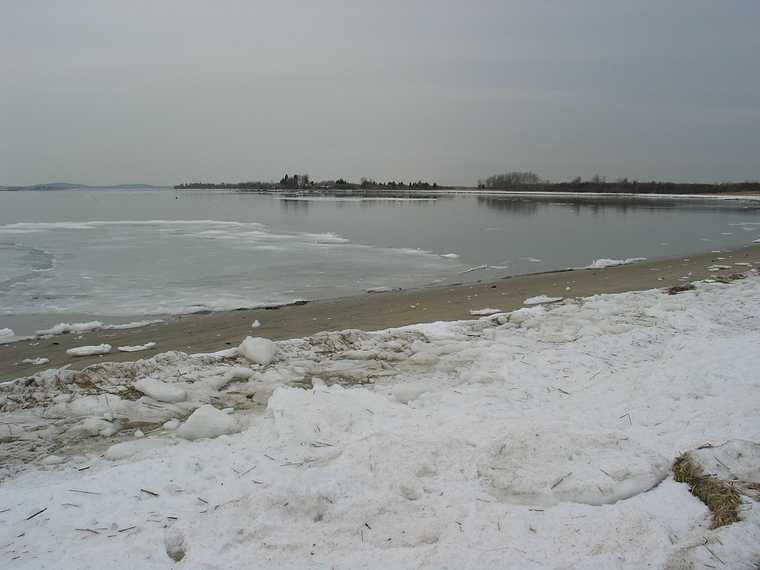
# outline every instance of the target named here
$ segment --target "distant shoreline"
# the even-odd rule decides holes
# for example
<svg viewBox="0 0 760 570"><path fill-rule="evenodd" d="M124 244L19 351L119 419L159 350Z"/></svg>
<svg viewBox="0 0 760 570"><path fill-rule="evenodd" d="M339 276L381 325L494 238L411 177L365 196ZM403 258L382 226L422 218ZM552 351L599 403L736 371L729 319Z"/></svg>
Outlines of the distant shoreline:
<svg viewBox="0 0 760 570"><path fill-rule="evenodd" d="M233 190L268 193L273 192L279 193L288 192L310 194L339 193L361 194L370 193L393 194L399 193L440 192L458 192L467 193L494 192L512 194L606 195L636 196L641 195L692 195L696 196L713 195L760 195L760 182L711 184L660 182L571 182L524 184L501 187L477 186L451 186L419 182L406 184L393 182L385 184L379 183L352 183L343 181L339 184L333 183L313 183L297 186L273 182L269 183L251 182L229 183L191 183L174 185L174 190Z"/></svg>

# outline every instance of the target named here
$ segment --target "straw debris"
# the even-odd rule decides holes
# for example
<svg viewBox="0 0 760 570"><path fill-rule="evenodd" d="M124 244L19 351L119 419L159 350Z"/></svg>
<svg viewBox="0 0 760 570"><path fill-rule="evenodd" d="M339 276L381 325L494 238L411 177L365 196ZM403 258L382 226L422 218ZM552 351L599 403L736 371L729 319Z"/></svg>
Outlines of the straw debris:
<svg viewBox="0 0 760 570"><path fill-rule="evenodd" d="M702 501L711 510L713 517L712 529L735 523L739 518L739 507L741 503L740 495L732 483L704 473L703 469L688 453L684 453L675 460L673 467L674 479L679 482L687 483L691 493Z"/></svg>

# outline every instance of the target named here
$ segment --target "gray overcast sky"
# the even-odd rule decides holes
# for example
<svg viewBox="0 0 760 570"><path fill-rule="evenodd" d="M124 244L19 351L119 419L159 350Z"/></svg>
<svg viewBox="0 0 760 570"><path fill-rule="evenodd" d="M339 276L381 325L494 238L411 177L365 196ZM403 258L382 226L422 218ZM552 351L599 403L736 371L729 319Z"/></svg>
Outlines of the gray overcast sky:
<svg viewBox="0 0 760 570"><path fill-rule="evenodd" d="M289 172L308 172L315 178L429 179L452 184L473 184L480 177L508 170L531 170L555 180L597 173L611 177L710 181L760 179L760 0L379 1L339 0L262 2L221 0L69 1L0 0L0 185L56 181L92 183L270 180Z"/></svg>

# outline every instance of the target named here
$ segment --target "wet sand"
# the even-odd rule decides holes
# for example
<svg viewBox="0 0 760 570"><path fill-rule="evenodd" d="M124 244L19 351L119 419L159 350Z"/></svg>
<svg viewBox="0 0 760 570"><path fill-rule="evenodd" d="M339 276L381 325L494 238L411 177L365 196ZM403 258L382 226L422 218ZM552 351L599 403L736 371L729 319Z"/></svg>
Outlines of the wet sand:
<svg viewBox="0 0 760 570"><path fill-rule="evenodd" d="M717 253L699 254L603 269L578 269L510 277L472 283L362 295L266 309L252 309L168 318L165 323L123 331L93 331L88 333L59 335L51 338L0 345L0 380L7 380L32 374L47 368L68 365L78 369L97 362L135 360L171 350L187 352L211 352L237 346L246 335L262 336L277 340L307 336L322 331L348 329L376 330L424 322L475 318L468 311L489 308L510 311L522 307L525 299L539 295L571 297L668 287L723 274L746 271L749 267L737 263L751 263L754 268L760 265L760 244ZM105 356L71 357L64 352L71 347L107 343L113 346L139 345L156 341L155 349L132 353L114 352ZM23 359L46 357L51 362L40 366L20 363ZM732 269L710 272L707 268L713 264L730 265ZM257 319L262 326L252 330L251 325Z"/></svg>

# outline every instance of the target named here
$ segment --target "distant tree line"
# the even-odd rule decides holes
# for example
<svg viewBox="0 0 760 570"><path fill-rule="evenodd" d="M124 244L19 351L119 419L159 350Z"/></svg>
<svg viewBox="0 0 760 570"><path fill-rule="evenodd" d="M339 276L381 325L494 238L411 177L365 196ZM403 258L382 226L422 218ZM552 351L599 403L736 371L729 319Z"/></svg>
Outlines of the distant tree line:
<svg viewBox="0 0 760 570"><path fill-rule="evenodd" d="M413 182L393 181L381 182L362 177L358 183L351 182L343 178L332 180L315 181L310 179L309 174L298 174L290 175L286 173L278 182L271 182L255 181L230 183L193 182L179 184L174 186L175 189L227 189L250 190L329 190L333 189L346 190L388 189L393 190L424 190L439 189L438 184L420 180Z"/></svg>
<svg viewBox="0 0 760 570"><path fill-rule="evenodd" d="M639 181L626 178L619 178L613 181L608 181L606 177L597 174L585 181L580 176L569 181L559 182L551 182L541 178L534 172L509 172L504 174L494 175L478 181L478 189L499 189L524 192L539 192L543 191L558 192L601 193L686 194L741 193L753 193L760 192L760 182L725 182L709 184L701 183L682 183L658 181Z"/></svg>
<svg viewBox="0 0 760 570"><path fill-rule="evenodd" d="M509 172L507 173L494 175L478 181L479 188L491 188L495 189L504 188L508 188L513 186L532 185L540 184L542 181L540 177L533 172Z"/></svg>

